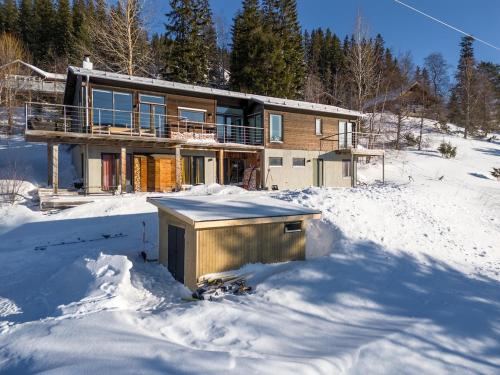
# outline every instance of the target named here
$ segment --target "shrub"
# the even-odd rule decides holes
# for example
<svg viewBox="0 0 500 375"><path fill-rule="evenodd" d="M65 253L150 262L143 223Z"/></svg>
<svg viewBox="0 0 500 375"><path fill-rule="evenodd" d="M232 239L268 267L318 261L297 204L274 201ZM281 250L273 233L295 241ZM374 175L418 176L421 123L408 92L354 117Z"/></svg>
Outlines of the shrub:
<svg viewBox="0 0 500 375"><path fill-rule="evenodd" d="M496 179L500 181L500 168L492 168L494 169L490 172L492 176L496 178Z"/></svg>
<svg viewBox="0 0 500 375"><path fill-rule="evenodd" d="M406 142L407 145L411 147L418 145L420 137L416 137L412 132L408 132L404 134L404 138Z"/></svg>
<svg viewBox="0 0 500 375"><path fill-rule="evenodd" d="M456 154L456 151L457 147L452 145L450 142L445 142L443 141L440 145L437 150L440 152L443 157L448 158L455 158Z"/></svg>

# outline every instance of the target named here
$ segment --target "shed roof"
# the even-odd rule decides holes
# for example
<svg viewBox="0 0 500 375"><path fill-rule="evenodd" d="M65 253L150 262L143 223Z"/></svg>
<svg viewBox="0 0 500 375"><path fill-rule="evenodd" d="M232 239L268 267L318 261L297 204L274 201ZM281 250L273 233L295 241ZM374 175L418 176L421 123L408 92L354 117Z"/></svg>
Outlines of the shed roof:
<svg viewBox="0 0 500 375"><path fill-rule="evenodd" d="M201 196L154 197L148 198L148 202L169 213L181 220L195 226L195 228L203 228L233 225L237 221L240 225L256 223L263 223L280 221L313 219L321 217L321 211L315 210L267 196L250 194L246 195L239 195Z"/></svg>
<svg viewBox="0 0 500 375"><path fill-rule="evenodd" d="M169 89L192 93L204 94L250 100L269 106L288 108L293 108L301 110L345 115L358 117L363 115L360 112L334 106L308 102L246 93L232 91L175 82L157 79L134 76L79 67L71 66L68 69L68 80L76 76L86 76L105 80L135 84L164 89Z"/></svg>

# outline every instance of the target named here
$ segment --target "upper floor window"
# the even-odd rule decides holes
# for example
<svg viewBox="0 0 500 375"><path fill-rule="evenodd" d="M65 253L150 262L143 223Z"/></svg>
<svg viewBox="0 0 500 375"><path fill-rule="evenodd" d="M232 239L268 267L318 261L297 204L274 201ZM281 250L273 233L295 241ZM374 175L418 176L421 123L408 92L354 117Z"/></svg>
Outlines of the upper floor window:
<svg viewBox="0 0 500 375"><path fill-rule="evenodd" d="M340 121L339 124L339 149L342 149L351 148L353 144L352 139L353 141L353 124L352 122Z"/></svg>
<svg viewBox="0 0 500 375"><path fill-rule="evenodd" d="M179 107L179 116L182 120L186 120L192 122L205 122L205 118L206 112L205 110L199 109L183 108Z"/></svg>
<svg viewBox="0 0 500 375"><path fill-rule="evenodd" d="M322 130L322 119L320 118L316 118L315 121L315 134L318 135L322 135L323 131Z"/></svg>
<svg viewBox="0 0 500 375"><path fill-rule="evenodd" d="M274 114L270 114L270 141L273 142L282 142L283 140L283 128L282 124L283 116L281 115Z"/></svg>
<svg viewBox="0 0 500 375"><path fill-rule="evenodd" d="M131 93L125 92L97 89L92 89L92 95L93 121L94 125L104 125L120 127L132 127L132 114L133 106Z"/></svg>

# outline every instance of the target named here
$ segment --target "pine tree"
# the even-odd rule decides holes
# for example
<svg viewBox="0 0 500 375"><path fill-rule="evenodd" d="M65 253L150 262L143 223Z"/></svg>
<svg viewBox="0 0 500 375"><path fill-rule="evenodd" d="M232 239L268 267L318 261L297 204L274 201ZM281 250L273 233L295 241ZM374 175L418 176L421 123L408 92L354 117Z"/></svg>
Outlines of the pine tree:
<svg viewBox="0 0 500 375"><path fill-rule="evenodd" d="M71 55L73 51L74 44L73 39L73 28L71 11L70 7L69 0L58 0L57 6L55 26L55 36L54 34L55 42L55 51L58 56L68 59Z"/></svg>
<svg viewBox="0 0 500 375"><path fill-rule="evenodd" d="M32 51L35 63L43 66L43 64L48 62L53 57L54 39L54 35L55 11L51 0L34 0L33 15L33 40Z"/></svg>
<svg viewBox="0 0 500 375"><path fill-rule="evenodd" d="M34 26L33 4L33 0L21 0L19 7L19 31L21 39L30 51L32 50L34 42L34 30L35 24Z"/></svg>
<svg viewBox="0 0 500 375"><path fill-rule="evenodd" d="M209 5L208 0L170 0L171 11L166 14L168 21L166 25L166 36L172 40L171 50L168 63L166 76L170 79L182 82L204 84L208 83L210 70L210 53L216 50L216 38L213 37L213 25L211 11Z"/></svg>
<svg viewBox="0 0 500 375"><path fill-rule="evenodd" d="M464 137L466 139L471 129L471 117L473 102L473 91L474 79L475 63L473 45L474 38L470 36L464 36L461 41L461 53L455 78L457 82L456 89L457 98L464 116Z"/></svg>
<svg viewBox="0 0 500 375"><path fill-rule="evenodd" d="M73 34L73 38L78 46L77 51L89 53L91 49L90 42L89 29L89 21L87 15L86 5L84 0L73 0L72 13L72 20ZM82 56L75 56L74 59L81 59Z"/></svg>
<svg viewBox="0 0 500 375"><path fill-rule="evenodd" d="M18 34L19 18L19 13L17 7L16 0L5 0L0 8L2 14L1 19L0 25L1 23L0 31L10 33L16 35Z"/></svg>

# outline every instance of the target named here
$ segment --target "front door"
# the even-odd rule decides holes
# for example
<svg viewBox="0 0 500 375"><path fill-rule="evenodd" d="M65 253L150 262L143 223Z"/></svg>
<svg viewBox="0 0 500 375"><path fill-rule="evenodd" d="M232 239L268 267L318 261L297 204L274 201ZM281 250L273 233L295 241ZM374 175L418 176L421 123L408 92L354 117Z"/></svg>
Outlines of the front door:
<svg viewBox="0 0 500 375"><path fill-rule="evenodd" d="M118 186L119 176L119 155L115 154L107 153L103 153L101 156L102 163L101 168L102 172L101 181L101 189L104 191L112 191L116 190Z"/></svg>
<svg viewBox="0 0 500 375"><path fill-rule="evenodd" d="M168 225L168 269L174 278L178 281L182 283L184 282L184 268L185 236L185 229L183 228L172 225Z"/></svg>
<svg viewBox="0 0 500 375"><path fill-rule="evenodd" d="M324 172L323 159L313 159L313 182L314 186L319 187L325 186L324 185Z"/></svg>

